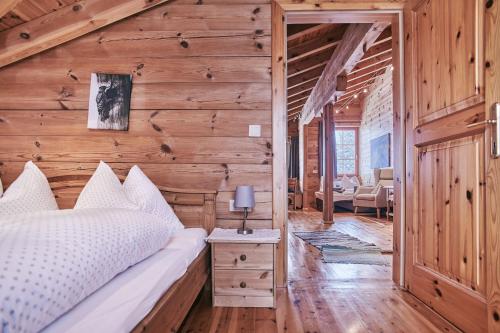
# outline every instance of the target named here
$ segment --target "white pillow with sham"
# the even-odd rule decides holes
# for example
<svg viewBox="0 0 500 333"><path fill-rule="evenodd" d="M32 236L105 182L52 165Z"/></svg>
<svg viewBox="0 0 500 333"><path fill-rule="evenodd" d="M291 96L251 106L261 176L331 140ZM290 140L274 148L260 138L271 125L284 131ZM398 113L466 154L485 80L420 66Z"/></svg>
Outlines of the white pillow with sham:
<svg viewBox="0 0 500 333"><path fill-rule="evenodd" d="M180 221L157 187L142 171L136 164L131 169L123 185L125 192L131 201L138 206L140 210L154 215L168 222L174 231L180 230L184 228L184 226Z"/></svg>
<svg viewBox="0 0 500 333"><path fill-rule="evenodd" d="M31 161L25 164L23 172L20 175L8 188L0 198L0 217L5 216L18 214L22 213L53 210L58 210L58 206L47 179L41 170Z"/></svg>
<svg viewBox="0 0 500 333"><path fill-rule="evenodd" d="M119 208L136 210L139 208L129 200L119 179L110 167L105 162L101 161L90 179L85 186L79 196L74 209L103 208Z"/></svg>

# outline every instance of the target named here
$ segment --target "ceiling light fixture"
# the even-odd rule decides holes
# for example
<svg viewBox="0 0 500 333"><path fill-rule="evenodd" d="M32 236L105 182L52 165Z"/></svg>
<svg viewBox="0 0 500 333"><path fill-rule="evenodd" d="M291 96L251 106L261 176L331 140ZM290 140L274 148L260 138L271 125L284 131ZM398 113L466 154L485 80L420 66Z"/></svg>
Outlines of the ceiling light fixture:
<svg viewBox="0 0 500 333"><path fill-rule="evenodd" d="M358 98L358 94L354 94L353 96L356 100Z"/></svg>
<svg viewBox="0 0 500 333"><path fill-rule="evenodd" d="M367 93L368 91L368 89L364 88L363 91L363 93Z"/></svg>

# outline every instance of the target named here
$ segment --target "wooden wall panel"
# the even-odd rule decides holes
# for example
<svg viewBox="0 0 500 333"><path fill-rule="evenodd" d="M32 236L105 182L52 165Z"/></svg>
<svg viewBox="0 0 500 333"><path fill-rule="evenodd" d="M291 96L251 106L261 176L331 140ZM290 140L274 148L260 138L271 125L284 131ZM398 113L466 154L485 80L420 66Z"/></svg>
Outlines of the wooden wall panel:
<svg viewBox="0 0 500 333"><path fill-rule="evenodd" d="M319 159L319 130L320 118L315 118L308 125L304 125L304 158L303 202L304 208L316 208L315 192L319 190L320 186Z"/></svg>
<svg viewBox="0 0 500 333"><path fill-rule="evenodd" d="M218 190L217 205L217 221L220 226L235 226L243 214L229 212L229 203L237 184L253 184L257 192L257 206L249 217L256 227L269 227L272 216L271 41L271 6L268 0L207 0L202 3L194 0L179 0L150 10L0 70L0 174L6 186L16 178L27 160L34 160L52 180L61 181L55 192L62 207L71 207L100 159L107 161L119 175L124 176L132 165L138 164L156 184L184 188L205 188ZM133 83L129 132L87 130L86 125L91 72L133 74ZM261 138L248 138L249 124L261 124L262 134Z"/></svg>

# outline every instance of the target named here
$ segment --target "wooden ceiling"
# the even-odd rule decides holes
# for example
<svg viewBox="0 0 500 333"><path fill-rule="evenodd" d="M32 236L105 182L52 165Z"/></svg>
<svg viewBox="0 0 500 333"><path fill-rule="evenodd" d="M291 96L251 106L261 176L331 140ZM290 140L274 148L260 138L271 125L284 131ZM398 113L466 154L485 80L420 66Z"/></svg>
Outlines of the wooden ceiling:
<svg viewBox="0 0 500 333"><path fill-rule="evenodd" d="M298 119L305 104L337 46L341 41L349 24L331 24L303 25L296 24L288 26L287 62L288 70L288 121ZM386 69L392 66L392 34L390 26L385 29L357 63L347 76L347 88L344 94L340 96L335 104L338 110L345 110L358 104L378 76L382 75Z"/></svg>
<svg viewBox="0 0 500 333"><path fill-rule="evenodd" d="M78 2L80 0L1 0L0 9L1 16L0 17L0 32L14 27L30 21L43 16L59 9Z"/></svg>

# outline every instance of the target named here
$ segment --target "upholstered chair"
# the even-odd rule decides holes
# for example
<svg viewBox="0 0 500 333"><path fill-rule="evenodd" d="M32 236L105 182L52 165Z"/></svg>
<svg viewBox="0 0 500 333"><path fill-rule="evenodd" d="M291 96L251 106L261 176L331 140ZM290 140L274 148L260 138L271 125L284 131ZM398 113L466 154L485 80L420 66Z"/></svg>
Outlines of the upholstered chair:
<svg viewBox="0 0 500 333"><path fill-rule="evenodd" d="M375 186L360 186L355 193L353 199L354 213L357 214L359 207L375 208L377 213L377 218L380 218L381 212L381 208L387 207L387 199L386 190L384 187L393 187L393 168L384 168L382 169L374 169Z"/></svg>

